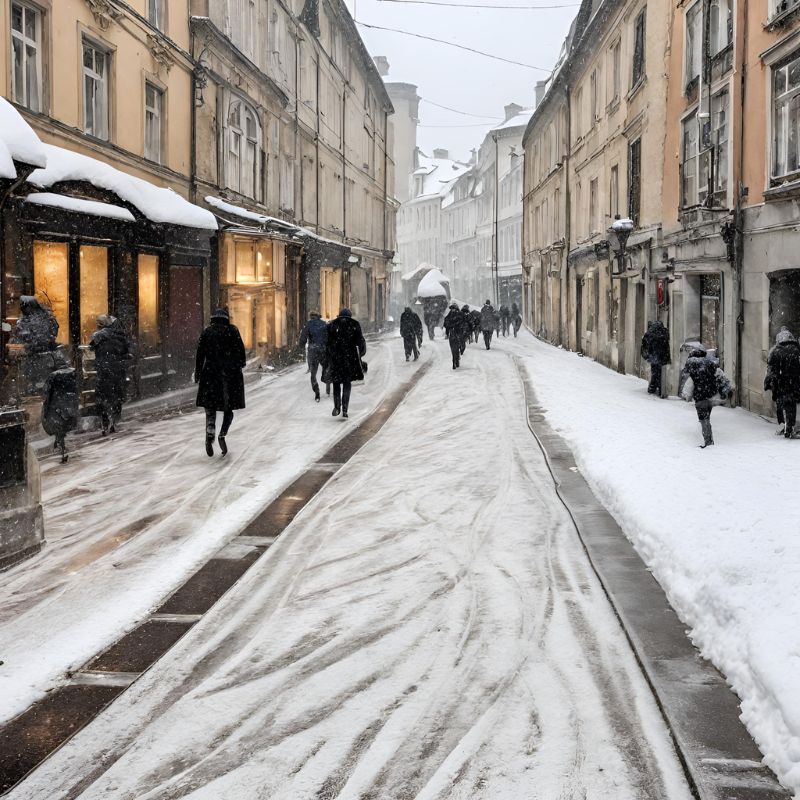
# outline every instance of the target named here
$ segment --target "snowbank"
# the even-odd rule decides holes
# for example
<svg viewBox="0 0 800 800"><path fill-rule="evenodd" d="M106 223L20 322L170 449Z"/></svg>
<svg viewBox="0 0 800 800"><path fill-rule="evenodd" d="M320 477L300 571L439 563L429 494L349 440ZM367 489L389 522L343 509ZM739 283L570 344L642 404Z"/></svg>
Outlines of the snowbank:
<svg viewBox="0 0 800 800"><path fill-rule="evenodd" d="M643 380L617 374L593 362L525 337L526 366L550 424L572 445L577 462L596 494L612 513L658 579L701 652L722 671L742 701L742 718L779 779L800 796L800 503L794 494L800 479L800 442L775 437L773 425L741 409L715 409L712 415L715 447L700 451L701 433L693 407L675 398L665 402L647 394Z"/></svg>
<svg viewBox="0 0 800 800"><path fill-rule="evenodd" d="M0 178L13 180L18 176L13 161L25 163L37 167L44 167L47 163L44 147L39 139L30 126L13 106L4 98L0 96Z"/></svg>
<svg viewBox="0 0 800 800"><path fill-rule="evenodd" d="M446 297L447 292L442 283L449 283L448 279L444 276L440 270L433 268L422 279L419 284L417 292L418 297L423 298L430 298L440 296Z"/></svg>
<svg viewBox="0 0 800 800"><path fill-rule="evenodd" d="M217 230L216 219L211 212L187 201L169 188L162 188L123 172L99 160L52 145L44 145L47 162L46 168L34 170L28 181L42 188L48 188L65 181L85 181L100 189L112 192L139 210L145 217L154 222L211 230Z"/></svg>
<svg viewBox="0 0 800 800"><path fill-rule="evenodd" d="M115 205L81 199L63 195L42 192L29 195L25 198L26 203L60 208L90 215L117 219L134 223L135 219L129 210Z"/></svg>

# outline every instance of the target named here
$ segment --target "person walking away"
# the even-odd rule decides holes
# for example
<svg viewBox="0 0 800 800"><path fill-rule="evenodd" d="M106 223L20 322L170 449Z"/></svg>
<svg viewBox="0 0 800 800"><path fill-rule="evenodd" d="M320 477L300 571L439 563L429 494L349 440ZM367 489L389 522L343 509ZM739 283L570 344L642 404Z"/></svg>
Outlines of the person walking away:
<svg viewBox="0 0 800 800"><path fill-rule="evenodd" d="M468 304L464 304L461 309L463 326L462 349L462 355L465 350L467 344L472 342L472 336L473 332L472 327L472 318L469 306Z"/></svg>
<svg viewBox="0 0 800 800"><path fill-rule="evenodd" d="M95 370L96 374L95 399L101 422L101 431L103 436L115 432L115 426L121 415L121 410L127 395L127 375L126 364L130 357L128 339L117 318L106 314L97 317L97 330L93 333L88 346L95 353Z"/></svg>
<svg viewBox="0 0 800 800"><path fill-rule="evenodd" d="M471 320L471 330L476 344L478 342L481 334L481 311L478 309L474 309L470 312Z"/></svg>
<svg viewBox="0 0 800 800"><path fill-rule="evenodd" d="M481 310L481 321L480 325L484 340L485 347L488 351L491 346L492 335L495 329L495 313L490 301L487 299Z"/></svg>
<svg viewBox="0 0 800 800"><path fill-rule="evenodd" d="M423 315L430 341L434 340L435 334L435 328L439 318L439 314L438 309L430 308L426 308Z"/></svg>
<svg viewBox="0 0 800 800"><path fill-rule="evenodd" d="M499 311L501 324L502 334L506 338L508 335L510 324L510 312L509 308L505 304L501 304Z"/></svg>
<svg viewBox="0 0 800 800"><path fill-rule="evenodd" d="M513 302L511 308L511 320L513 327L514 338L517 338L520 329L522 324L522 318L520 313L519 308L516 302Z"/></svg>
<svg viewBox="0 0 800 800"><path fill-rule="evenodd" d="M353 319L350 309L343 308L336 319L328 323L327 361L326 365L327 377L333 384L334 407L331 415L337 416L341 413L344 419L348 417L348 413L352 381L364 380L364 366L361 359L366 354L366 344L359 321Z"/></svg>
<svg viewBox="0 0 800 800"><path fill-rule="evenodd" d="M695 348L690 352L686 365L688 377L683 389L683 397L687 400L694 402L704 439L703 449L714 444L712 428L710 421L711 411L714 405L720 404L730 395L732 388L729 379L724 374L715 361L709 357L703 348Z"/></svg>
<svg viewBox="0 0 800 800"><path fill-rule="evenodd" d="M310 375L310 379L316 402L320 402L320 392L317 377L318 370L323 364L326 352L327 338L327 323L321 319L320 313L312 310L309 314L309 319L304 325L300 333L299 346L303 348L307 347L307 362ZM326 382L326 394L330 395L330 384Z"/></svg>
<svg viewBox="0 0 800 800"><path fill-rule="evenodd" d="M464 347L464 339L466 334L464 317L457 304L454 301L450 306L450 310L444 320L444 327L450 347L452 358L453 369L457 369L460 365L460 356L462 355Z"/></svg>
<svg viewBox="0 0 800 800"><path fill-rule="evenodd" d="M226 438L234 417L234 411L245 408L244 382L242 372L246 364L246 353L240 333L230 321L228 311L223 308L217 308L212 315L211 323L202 333L198 343L194 378L198 385L196 405L205 409L206 422L205 443L206 453L210 458L214 453L213 446L216 430L216 413L221 410L223 416L218 441L223 457L228 453Z"/></svg>
<svg viewBox="0 0 800 800"><path fill-rule="evenodd" d="M765 380L765 389L770 389L779 412L779 419L783 418L784 426L783 435L787 438L799 438L795 432L797 404L800 399L800 346L791 332L784 327L776 336L776 344L770 351L768 358L767 376Z"/></svg>
<svg viewBox="0 0 800 800"><path fill-rule="evenodd" d="M61 350L53 350L48 356L51 362L52 370L46 379L44 385L42 413L42 425L46 433L54 437L54 450L60 450L62 464L68 460L66 445L66 434L77 426L79 414L79 397L76 370L72 368Z"/></svg>
<svg viewBox="0 0 800 800"><path fill-rule="evenodd" d="M407 362L413 352L414 361L418 360L419 354L419 346L421 346L423 335L422 323L417 314L415 314L411 308L407 306L401 314L400 323L400 332L404 345L405 358Z"/></svg>
<svg viewBox="0 0 800 800"><path fill-rule="evenodd" d="M641 346L641 357L651 365L651 375L647 392L664 398L662 387L662 367L670 362L669 332L660 320L648 322L648 327L642 339Z"/></svg>

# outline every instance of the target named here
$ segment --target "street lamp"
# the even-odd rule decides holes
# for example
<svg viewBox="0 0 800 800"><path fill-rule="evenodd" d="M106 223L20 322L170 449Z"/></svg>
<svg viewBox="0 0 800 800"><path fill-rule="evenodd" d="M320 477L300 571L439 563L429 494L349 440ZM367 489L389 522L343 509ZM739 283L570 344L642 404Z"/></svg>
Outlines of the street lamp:
<svg viewBox="0 0 800 800"><path fill-rule="evenodd" d="M608 239L607 244L609 248L614 254L617 260L617 274L622 274L625 270L625 259L628 239L635 226L634 221L628 218L615 219L608 231Z"/></svg>

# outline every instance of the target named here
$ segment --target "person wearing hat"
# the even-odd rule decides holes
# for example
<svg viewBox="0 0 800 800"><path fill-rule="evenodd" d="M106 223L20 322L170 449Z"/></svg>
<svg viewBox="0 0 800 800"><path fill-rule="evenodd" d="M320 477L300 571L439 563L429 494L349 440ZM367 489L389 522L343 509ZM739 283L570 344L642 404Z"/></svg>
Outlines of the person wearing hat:
<svg viewBox="0 0 800 800"><path fill-rule="evenodd" d="M480 326L483 336L486 350L490 349L492 337L495 329L495 312L490 300L488 298L481 310L481 317Z"/></svg>
<svg viewBox="0 0 800 800"><path fill-rule="evenodd" d="M233 411L245 408L244 384L242 370L246 364L246 354L241 336L236 326L230 323L228 311L223 308L217 308L212 315L211 323L201 334L197 348L194 378L198 386L196 405L206 410L206 425L205 446L207 455L211 457L214 453L213 446L216 430L216 413L220 411L224 414L218 440L223 457L228 453L226 437L233 419Z"/></svg>
<svg viewBox="0 0 800 800"><path fill-rule="evenodd" d="M467 324L464 316L457 303L451 303L449 312L444 320L444 327L450 346L452 358L453 369L459 368L460 364L460 358L464 350L465 341L467 333Z"/></svg>
<svg viewBox="0 0 800 800"><path fill-rule="evenodd" d="M97 316L97 329L90 338L89 347L95 354L95 401L101 422L101 431L103 436L115 432L115 425L121 414L121 410L127 394L127 376L126 363L130 358L128 340L117 318L107 314Z"/></svg>
<svg viewBox="0 0 800 800"><path fill-rule="evenodd" d="M304 349L308 344L307 355L307 361L310 374L312 389L314 393L316 402L320 402L320 392L317 377L318 368L324 363L327 341L327 324L322 320L319 312L312 310L309 314L309 319L302 328L299 341L299 346ZM330 383L326 383L326 394L330 395Z"/></svg>
<svg viewBox="0 0 800 800"><path fill-rule="evenodd" d="M325 369L323 371L323 380L329 380L333 385L334 408L331 415L336 416L340 414L347 419L352 382L364 379L364 365L361 359L366 354L366 344L360 324L352 318L351 310L343 308L337 317L328 324L328 332Z"/></svg>
<svg viewBox="0 0 800 800"><path fill-rule="evenodd" d="M785 326L777 333L775 346L769 351L767 374L765 381L765 390L770 390L777 407L779 422L783 424L783 435L787 438L798 438L795 432L797 403L800 399L800 346L792 333Z"/></svg>
<svg viewBox="0 0 800 800"><path fill-rule="evenodd" d="M406 306L400 317L400 333L404 343L405 360L408 361L413 352L415 362L419 357L419 347L421 346L423 337L423 328L422 323L419 317L410 307Z"/></svg>

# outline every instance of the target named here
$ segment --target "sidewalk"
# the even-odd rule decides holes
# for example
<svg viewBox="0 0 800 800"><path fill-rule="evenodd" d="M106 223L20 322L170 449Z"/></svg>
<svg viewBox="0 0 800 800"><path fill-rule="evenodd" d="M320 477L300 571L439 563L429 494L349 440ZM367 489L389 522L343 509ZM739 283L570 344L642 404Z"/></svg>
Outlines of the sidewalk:
<svg viewBox="0 0 800 800"><path fill-rule="evenodd" d="M800 538L800 504L794 496L800 477L800 443L774 437L775 426L741 409L715 408L712 417L716 446L700 451L700 429L693 407L673 397L666 401L647 395L645 381L615 373L578 355L543 344L527 334L511 346L522 357L549 424L571 445L577 463L595 493L617 520L668 595L697 647L722 671L742 701L742 718L777 777L800 796Z"/></svg>

